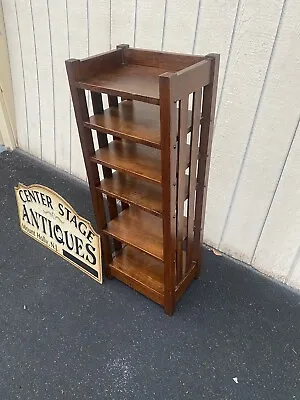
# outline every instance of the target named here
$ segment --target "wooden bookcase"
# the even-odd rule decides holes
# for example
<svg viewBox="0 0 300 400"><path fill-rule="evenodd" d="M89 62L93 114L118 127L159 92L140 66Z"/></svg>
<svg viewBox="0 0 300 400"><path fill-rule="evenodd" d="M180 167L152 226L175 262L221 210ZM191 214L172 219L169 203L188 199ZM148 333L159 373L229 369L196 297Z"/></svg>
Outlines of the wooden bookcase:
<svg viewBox="0 0 300 400"><path fill-rule="evenodd" d="M116 278L163 306L167 314L172 315L176 303L193 279L198 277L201 265L201 255L207 184L211 147L219 65L219 55L213 54L202 56L151 51L131 48L127 45L119 45L115 50L81 60L71 59L66 61L68 77L98 230L101 236L104 267L106 278ZM94 115L90 115L87 104L87 92L90 92ZM103 109L103 95L107 95L109 108ZM98 143L95 150L92 130L96 130ZM103 177L101 181L98 165L102 166ZM106 196L109 213L104 209ZM108 141L107 134L112 135L114 140Z"/></svg>

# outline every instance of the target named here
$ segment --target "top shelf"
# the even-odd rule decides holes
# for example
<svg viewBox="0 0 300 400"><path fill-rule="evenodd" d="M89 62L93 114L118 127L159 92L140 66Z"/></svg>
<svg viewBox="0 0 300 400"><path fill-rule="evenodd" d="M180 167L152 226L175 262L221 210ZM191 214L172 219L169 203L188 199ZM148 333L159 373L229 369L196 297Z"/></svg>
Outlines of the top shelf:
<svg viewBox="0 0 300 400"><path fill-rule="evenodd" d="M166 71L158 68L136 65L124 65L112 69L108 72L104 72L98 75L92 77L83 82L79 82L78 86L83 89L100 92L136 100L143 101L154 104L159 104L159 75L164 73Z"/></svg>
<svg viewBox="0 0 300 400"><path fill-rule="evenodd" d="M160 104L159 93L159 76L165 73L177 73L206 59L202 56L187 55L128 48L123 46L112 51L95 56L80 60L69 60L76 63L76 71L75 76L76 86L82 89L103 93L110 95L119 96L125 99L137 100L158 105Z"/></svg>

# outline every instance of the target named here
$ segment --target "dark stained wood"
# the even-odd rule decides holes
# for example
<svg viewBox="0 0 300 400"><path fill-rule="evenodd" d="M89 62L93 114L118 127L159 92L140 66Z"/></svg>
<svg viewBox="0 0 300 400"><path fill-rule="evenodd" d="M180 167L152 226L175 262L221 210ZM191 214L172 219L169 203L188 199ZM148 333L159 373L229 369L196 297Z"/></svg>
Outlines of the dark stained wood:
<svg viewBox="0 0 300 400"><path fill-rule="evenodd" d="M143 145L124 141L119 142L114 140L113 142L109 143L107 147L97 150L95 155L91 156L91 160L96 163L98 163L131 175L140 177L153 182L161 183L160 155L160 151Z"/></svg>
<svg viewBox="0 0 300 400"><path fill-rule="evenodd" d="M114 135L118 137L130 140L156 148L160 148L160 109L155 105L134 101L123 101L116 107L110 107L100 114L91 116L88 122L85 122L85 126L91 129L95 129L105 133ZM188 131L191 127L192 114L189 110L187 121Z"/></svg>
<svg viewBox="0 0 300 400"><path fill-rule="evenodd" d="M103 106L102 95L99 93L92 92L91 94L93 110L99 115L104 112L103 111ZM114 198L107 198L107 199L110 217L110 219L112 219L116 217L118 213L116 201ZM98 133L97 131L97 136L99 148L106 147L108 143L107 136L107 135ZM102 169L103 175L106 179L107 178L111 177L112 173L111 169L107 167L103 166L102 165ZM114 239L113 243L115 250L121 249L121 243L115 240Z"/></svg>
<svg viewBox="0 0 300 400"><path fill-rule="evenodd" d="M162 191L160 185L153 183L136 179L130 176L116 172L113 173L112 177L102 180L98 190L108 195L119 199L130 204L136 205L145 210L158 216L161 216L162 212Z"/></svg>
<svg viewBox="0 0 300 400"><path fill-rule="evenodd" d="M111 236L148 254L159 260L163 260L163 242L162 221L161 219L135 207L132 206L121 212L117 218L109 222L104 232Z"/></svg>
<svg viewBox="0 0 300 400"><path fill-rule="evenodd" d="M184 55L179 53L165 52L156 51L141 49L135 49L130 47L124 50L124 62L128 64L135 64L164 69L167 72L173 72L178 71L191 65L203 60L204 58L203 56L191 55Z"/></svg>
<svg viewBox="0 0 300 400"><path fill-rule="evenodd" d="M130 204L135 205L157 216L162 217L163 210L162 207L162 191L161 186L150 182L140 180L116 171L112 175L112 177L102 180L97 190L111 196ZM188 193L189 177L185 175L185 196L187 199Z"/></svg>
<svg viewBox="0 0 300 400"><path fill-rule="evenodd" d="M98 92L107 93L112 95L124 97L128 99L133 99L159 105L159 99L158 80L159 75L164 73L165 69L130 64L116 67L112 65L110 71L104 71L87 79L82 79L77 83L78 87L89 90Z"/></svg>
<svg viewBox="0 0 300 400"><path fill-rule="evenodd" d="M177 257L176 268L176 282L178 283L182 278L185 272L186 267L183 261L183 247L182 249L183 242L183 238L187 236L187 232L184 232L185 227L184 224L184 202L186 198L185 185L184 177L185 179L186 160L189 155L187 152L188 149L186 145L187 139L187 121L188 101L188 97L184 97L180 102L179 127L179 144L178 168L177 201L177 229L176 233L177 239L177 249L176 253Z"/></svg>
<svg viewBox="0 0 300 400"><path fill-rule="evenodd" d="M73 78L74 80L73 84L76 85L78 81L92 77L94 75L99 73L99 71L109 71L113 66L116 68L122 64L122 59L123 55L122 53L122 49L113 50L97 55L88 57L80 60L76 60L72 59L66 61L69 62L76 61L77 63Z"/></svg>
<svg viewBox="0 0 300 400"><path fill-rule="evenodd" d="M196 261L198 269L196 274L199 274L201 265L201 254L203 239L203 232L208 180L210 158L214 124L213 125L215 111L219 65L220 58L217 54L209 56L211 60L211 83L203 89L202 123L201 127L200 144L197 185L196 200L195 227L194 248L194 260Z"/></svg>
<svg viewBox="0 0 300 400"><path fill-rule="evenodd" d="M194 240L195 214L195 195L197 179L197 164L199 152L199 146L198 148L199 138L199 134L200 120L201 110L202 90L193 93L193 117L192 121L191 144L191 150L190 173L189 185L188 206L188 230L187 253L187 268L191 267L194 260L193 256Z"/></svg>
<svg viewBox="0 0 300 400"><path fill-rule="evenodd" d="M176 174L177 164L177 153L178 149L177 140L177 107L175 102L171 98L171 75L165 75L160 77L160 118L161 132L163 132L161 139L161 150L162 154L161 158L162 178L163 204L163 233L164 265L165 297L164 307L165 311L168 315L172 315L175 307L175 281L176 259L176 204L177 182Z"/></svg>
<svg viewBox="0 0 300 400"><path fill-rule="evenodd" d="M106 109L103 114L91 116L88 123L85 123L86 126L110 134L134 141L157 148L160 148L160 134L159 109L156 105L148 104L136 101L123 101L116 107Z"/></svg>
<svg viewBox="0 0 300 400"><path fill-rule="evenodd" d="M206 59L202 61L187 68L175 73L172 77L172 94L174 101L179 100L193 92L199 90L204 86L209 84L211 75L210 76L211 68L211 60Z"/></svg>
<svg viewBox="0 0 300 400"><path fill-rule="evenodd" d="M76 120L78 127L79 135L89 184L97 226L97 232L101 234L106 224L106 218L104 204L102 196L98 196L96 189L100 182L98 170L96 165L90 162L90 157L94 152L94 145L91 131L83 125L83 121L87 120L88 114L86 99L84 91L76 88L75 83L75 78L79 61L74 60L66 61L66 66L73 103ZM103 257L104 263L104 271L107 277L110 278L110 272L108 267L111 260L111 255L108 239L104 236L102 239Z"/></svg>
<svg viewBox="0 0 300 400"><path fill-rule="evenodd" d="M197 275L197 268L196 264L193 264L191 268L180 283L178 284L176 288L175 295L176 303L180 299L190 284Z"/></svg>
<svg viewBox="0 0 300 400"><path fill-rule="evenodd" d="M163 304L164 294L164 267L163 263L144 253L127 245L123 250L119 252L110 265L111 269L111 274L122 281L126 284L140 292L160 304Z"/></svg>
<svg viewBox="0 0 300 400"><path fill-rule="evenodd" d="M119 45L116 50L82 60L70 60L66 62L72 96L97 224L97 228L101 236L106 275L115 277L163 306L167 314L172 315L176 303L193 279L198 276L200 268L209 162L211 148L219 59L218 55L199 56L160 52L130 48L126 45ZM85 94L83 89L91 90L95 116L88 116ZM95 151L90 129L97 129L99 149ZM111 218L107 223L102 194L107 197ZM193 98L192 122L189 121L188 98L192 92ZM110 237L117 241L119 248L113 260ZM108 95L109 109L104 111L100 92ZM97 164L103 165L104 179L100 183ZM188 195L188 224L184 215L184 202ZM121 200L123 211L118 214L116 199ZM200 143L199 132L202 99L203 98ZM187 133L191 129L190 145L186 145ZM113 134L114 140L109 144L107 140L107 134ZM189 167L189 177L185 185L186 167ZM121 97L122 103L118 102L117 96ZM148 104L136 103L137 100Z"/></svg>

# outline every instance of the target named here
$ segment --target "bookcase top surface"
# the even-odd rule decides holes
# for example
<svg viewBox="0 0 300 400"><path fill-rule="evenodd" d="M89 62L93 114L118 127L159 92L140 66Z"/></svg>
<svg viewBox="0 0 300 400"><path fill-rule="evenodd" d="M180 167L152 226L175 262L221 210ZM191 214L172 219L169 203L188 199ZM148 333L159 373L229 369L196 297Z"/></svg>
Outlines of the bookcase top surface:
<svg viewBox="0 0 300 400"><path fill-rule="evenodd" d="M202 56L186 55L180 54L128 48L118 49L82 60L77 60L77 73L76 82L77 86L83 89L99 92L122 97L126 99L133 99L159 105L159 76L167 72L171 73L175 73L200 62L206 58Z"/></svg>
<svg viewBox="0 0 300 400"><path fill-rule="evenodd" d="M161 68L130 64L113 67L108 71L105 71L91 77L78 83L81 88L102 92L131 99L139 100L154 104L159 104L159 75L164 74L165 70Z"/></svg>

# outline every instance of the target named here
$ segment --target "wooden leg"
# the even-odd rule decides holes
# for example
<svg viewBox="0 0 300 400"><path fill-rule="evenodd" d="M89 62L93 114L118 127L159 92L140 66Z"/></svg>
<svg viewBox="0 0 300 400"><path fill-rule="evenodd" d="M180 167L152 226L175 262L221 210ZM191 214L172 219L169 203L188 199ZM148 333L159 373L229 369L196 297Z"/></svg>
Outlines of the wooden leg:
<svg viewBox="0 0 300 400"><path fill-rule="evenodd" d="M165 313L170 316L172 316L174 312L175 306L175 299L173 294L171 293L165 295L164 308Z"/></svg>

